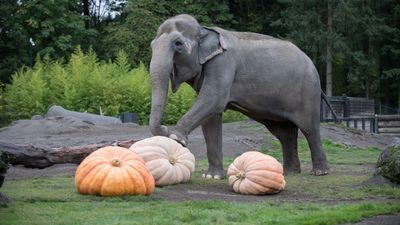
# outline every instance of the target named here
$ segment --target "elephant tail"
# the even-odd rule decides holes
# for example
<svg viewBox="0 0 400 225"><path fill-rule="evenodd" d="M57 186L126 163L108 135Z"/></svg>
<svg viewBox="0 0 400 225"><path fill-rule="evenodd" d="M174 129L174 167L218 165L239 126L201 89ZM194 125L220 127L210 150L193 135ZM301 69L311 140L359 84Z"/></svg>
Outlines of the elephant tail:
<svg viewBox="0 0 400 225"><path fill-rule="evenodd" d="M327 97L323 91L321 91L321 96L323 100L324 100L331 112L333 116L336 123L339 123L340 122L336 114L328 100Z"/></svg>

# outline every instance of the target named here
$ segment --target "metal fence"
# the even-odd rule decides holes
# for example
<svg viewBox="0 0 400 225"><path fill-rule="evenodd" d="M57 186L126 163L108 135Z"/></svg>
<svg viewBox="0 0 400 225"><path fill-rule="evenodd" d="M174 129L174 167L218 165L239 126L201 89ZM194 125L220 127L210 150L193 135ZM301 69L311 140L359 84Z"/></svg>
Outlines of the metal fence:
<svg viewBox="0 0 400 225"><path fill-rule="evenodd" d="M375 105L374 101L366 98L352 97L348 97L344 95L342 96L336 96L328 97L328 100L336 114L340 118L367 118L374 117L375 113ZM322 102L321 107L321 121L325 121L333 118L332 114L330 110L324 102Z"/></svg>
<svg viewBox="0 0 400 225"><path fill-rule="evenodd" d="M341 96L336 96L328 97L328 100L341 123L347 126L352 128L365 130L373 133L377 133L377 120L375 116L375 105L374 101L366 98L350 97L345 95ZM321 102L321 107L320 114L321 122L333 122L335 121L331 112L329 108L325 103L326 102Z"/></svg>
<svg viewBox="0 0 400 225"><path fill-rule="evenodd" d="M347 127L365 130L374 133L378 133L396 135L400 135L400 115L393 115L399 113L399 110L391 110L395 113L390 113L391 115L377 115L375 112L375 101L366 98L350 97L344 96L337 96L327 97L340 122ZM321 122L335 122L332 114L330 110L324 102L321 102L321 111L320 109ZM379 105L378 112L382 112L382 105Z"/></svg>

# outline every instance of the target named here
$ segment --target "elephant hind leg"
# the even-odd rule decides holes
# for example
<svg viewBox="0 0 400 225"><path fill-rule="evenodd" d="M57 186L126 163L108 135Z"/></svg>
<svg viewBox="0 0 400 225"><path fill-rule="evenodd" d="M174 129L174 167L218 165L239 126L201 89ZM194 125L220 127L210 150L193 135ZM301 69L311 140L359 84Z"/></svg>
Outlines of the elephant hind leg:
<svg viewBox="0 0 400 225"><path fill-rule="evenodd" d="M307 131L301 129L303 133L306 138L310 148L312 161L313 169L312 167L311 173L317 176L330 174L329 173L329 167L326 158L325 152L323 151L320 134L319 127L320 126L316 126L312 129L308 129Z"/></svg>
<svg viewBox="0 0 400 225"><path fill-rule="evenodd" d="M290 122L277 122L268 120L263 123L273 135L277 137L280 142L282 146L283 158L283 165L285 174L292 173L301 173L300 163L298 155L298 148L297 144L298 130L297 126Z"/></svg>

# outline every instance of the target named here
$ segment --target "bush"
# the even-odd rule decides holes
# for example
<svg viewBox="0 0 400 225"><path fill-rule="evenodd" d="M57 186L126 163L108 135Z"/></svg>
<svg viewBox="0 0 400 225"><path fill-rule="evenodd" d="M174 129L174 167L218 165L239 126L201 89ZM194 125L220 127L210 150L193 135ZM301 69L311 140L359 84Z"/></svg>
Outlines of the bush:
<svg viewBox="0 0 400 225"><path fill-rule="evenodd" d="M91 50L86 54L78 47L66 64L61 61L53 61L46 57L42 59L37 58L34 68L23 67L12 76L11 84L7 85L3 94L0 99L4 105L0 109L2 118L8 121L19 119L26 119L36 114L45 114L52 105L59 105L69 110L114 116L118 116L124 112L134 112L138 114L138 123L143 124L148 124L151 102L149 72L142 63L137 68L131 69L127 54L123 51L119 52L115 62L99 62L95 53ZM165 108L163 123L168 124L174 124L192 105L196 95L189 85L183 84L175 95L169 90L168 102ZM242 115L230 112L224 118L225 122L240 120L244 117Z"/></svg>

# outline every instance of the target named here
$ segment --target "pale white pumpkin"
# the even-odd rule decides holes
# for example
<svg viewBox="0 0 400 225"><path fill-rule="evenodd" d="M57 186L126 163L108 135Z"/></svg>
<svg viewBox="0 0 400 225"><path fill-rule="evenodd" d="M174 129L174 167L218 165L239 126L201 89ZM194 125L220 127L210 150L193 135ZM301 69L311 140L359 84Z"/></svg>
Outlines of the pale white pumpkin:
<svg viewBox="0 0 400 225"><path fill-rule="evenodd" d="M234 191L241 194L246 194L257 195L278 193L284 189L286 183L284 178L282 165L274 157L255 151L250 151L244 153L235 159L229 167L227 172L229 184L232 186Z"/></svg>
<svg viewBox="0 0 400 225"><path fill-rule="evenodd" d="M190 180L191 176L195 169L195 157L189 150L174 140L163 136L155 136L150 138L144 139L133 144L129 149L133 151L143 158L147 167L150 171L154 178L156 186L162 186L186 182Z"/></svg>

